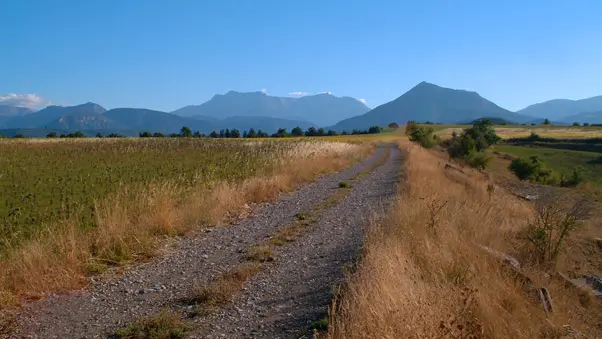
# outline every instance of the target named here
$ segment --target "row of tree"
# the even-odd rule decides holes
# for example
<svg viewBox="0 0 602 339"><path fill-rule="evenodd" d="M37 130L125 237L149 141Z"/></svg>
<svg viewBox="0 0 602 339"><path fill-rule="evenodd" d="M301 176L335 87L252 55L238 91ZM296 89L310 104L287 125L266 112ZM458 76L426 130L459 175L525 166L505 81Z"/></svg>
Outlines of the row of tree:
<svg viewBox="0 0 602 339"><path fill-rule="evenodd" d="M335 136L340 134L333 130L326 131L322 128L311 127L304 131L304 130L299 127L295 127L289 132L284 128L280 128L277 132L270 135L260 129L256 130L252 128L247 131L246 130L241 133L239 129L223 129L218 132L213 130L208 136L197 131L193 132L189 127L185 126L181 129L179 134L171 134L170 137L199 137L222 138L266 138L270 137L274 138L287 137L296 137L307 136L311 137L316 136ZM340 135L345 135L374 134L379 133L383 130L377 126L373 126L366 130L355 129L350 132L344 131ZM138 135L141 137L164 137L164 135L160 133L143 132Z"/></svg>

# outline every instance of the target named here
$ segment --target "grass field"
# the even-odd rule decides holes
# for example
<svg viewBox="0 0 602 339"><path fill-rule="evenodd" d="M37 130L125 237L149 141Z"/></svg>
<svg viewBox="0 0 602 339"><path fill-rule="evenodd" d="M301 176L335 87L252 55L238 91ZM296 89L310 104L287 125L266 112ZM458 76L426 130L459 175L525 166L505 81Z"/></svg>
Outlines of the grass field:
<svg viewBox="0 0 602 339"><path fill-rule="evenodd" d="M317 140L214 140L190 138L137 139L83 139L61 140L29 139L0 141L0 262L0 306L14 303L17 295L42 293L49 290L76 288L82 285L87 274L98 272L110 266L153 255L159 239L164 236L184 233L201 224L218 224L245 211L247 204L274 199L279 192L293 189L323 173L339 170L368 153L370 146L364 143L328 142Z"/></svg>
<svg viewBox="0 0 602 339"><path fill-rule="evenodd" d="M493 150L520 157L529 157L536 156L545 162L547 166L557 172L562 173L570 174L575 166L580 166L584 169L583 174L586 180L594 185L598 186L602 185L602 154L594 152L590 152L538 147L511 146L509 145L496 145Z"/></svg>

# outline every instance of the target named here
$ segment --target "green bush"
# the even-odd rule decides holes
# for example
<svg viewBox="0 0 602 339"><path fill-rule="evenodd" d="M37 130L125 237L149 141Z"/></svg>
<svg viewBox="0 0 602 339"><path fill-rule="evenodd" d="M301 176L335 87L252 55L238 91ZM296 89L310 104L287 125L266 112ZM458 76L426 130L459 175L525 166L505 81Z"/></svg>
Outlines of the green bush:
<svg viewBox="0 0 602 339"><path fill-rule="evenodd" d="M556 185L561 182L561 178L553 171L545 166L545 165L538 157L534 156L529 158L517 158L513 159L508 169L513 172L520 180L527 180L538 183L548 185Z"/></svg>
<svg viewBox="0 0 602 339"><path fill-rule="evenodd" d="M492 158L488 155L486 153L482 152L473 151L464 157L464 160L472 167L480 169L485 169L490 162Z"/></svg>
<svg viewBox="0 0 602 339"><path fill-rule="evenodd" d="M427 148L431 148L437 145L438 141L437 137L433 134L434 130L430 127L425 127L419 126L415 124L408 124L408 126L406 129L406 133L409 137L409 140L413 142L419 143L422 147Z"/></svg>

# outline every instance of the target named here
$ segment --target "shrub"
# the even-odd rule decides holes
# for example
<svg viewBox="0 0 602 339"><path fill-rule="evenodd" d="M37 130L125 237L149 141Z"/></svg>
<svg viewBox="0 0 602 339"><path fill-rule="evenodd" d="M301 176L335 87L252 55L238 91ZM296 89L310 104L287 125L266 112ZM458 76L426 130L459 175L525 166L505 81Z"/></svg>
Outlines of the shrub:
<svg viewBox="0 0 602 339"><path fill-rule="evenodd" d="M56 132L51 132L49 133L48 133L46 137L49 138L57 138L57 136Z"/></svg>
<svg viewBox="0 0 602 339"><path fill-rule="evenodd" d="M464 157L464 160L472 167L480 169L485 169L490 162L492 158L490 156L483 152L479 152L473 151Z"/></svg>
<svg viewBox="0 0 602 339"><path fill-rule="evenodd" d="M540 199L536 205L536 219L530 223L525 231L526 238L532 248L531 251L539 263L553 261L557 258L563 247L564 241L577 226L579 221L584 220L589 214L591 210L591 206L585 201L576 201L569 205L563 203L552 197L544 197L544 199Z"/></svg>
<svg viewBox="0 0 602 339"><path fill-rule="evenodd" d="M580 126L580 123L578 122L573 122L573 124L571 125L576 126Z"/></svg>
<svg viewBox="0 0 602 339"><path fill-rule="evenodd" d="M563 174L561 175L560 184L563 187L574 187L581 183L585 180L583 173L584 169L580 166L576 166L576 167L572 169L572 174L568 177L567 177Z"/></svg>
<svg viewBox="0 0 602 339"><path fill-rule="evenodd" d="M418 126L414 124L408 129L407 127L406 132L409 136L409 140L413 142L419 143L422 147L427 148L431 148L436 145L438 140L434 134L434 130L430 127L426 127Z"/></svg>
<svg viewBox="0 0 602 339"><path fill-rule="evenodd" d="M296 136L303 136L304 133L302 129L298 126L291 130L291 135Z"/></svg>
<svg viewBox="0 0 602 339"><path fill-rule="evenodd" d="M396 122L392 122L388 124L388 128L393 129L398 129L399 127L399 126Z"/></svg>
<svg viewBox="0 0 602 339"><path fill-rule="evenodd" d="M508 169L513 172L520 180L527 180L538 183L548 185L557 185L561 180L561 178L544 164L537 156L535 156L528 158L517 158L513 159Z"/></svg>

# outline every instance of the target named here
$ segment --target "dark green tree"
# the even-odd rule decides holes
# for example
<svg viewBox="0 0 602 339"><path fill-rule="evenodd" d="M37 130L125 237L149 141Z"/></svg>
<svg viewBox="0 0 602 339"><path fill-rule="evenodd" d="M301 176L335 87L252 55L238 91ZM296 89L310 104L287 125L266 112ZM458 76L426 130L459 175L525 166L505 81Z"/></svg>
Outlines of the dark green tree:
<svg viewBox="0 0 602 339"><path fill-rule="evenodd" d="M55 132L51 132L49 133L48 133L46 137L49 138L57 138L57 133Z"/></svg>
<svg viewBox="0 0 602 339"><path fill-rule="evenodd" d="M302 136L304 135L304 131L298 126L291 130L291 135L296 136Z"/></svg>
<svg viewBox="0 0 602 339"><path fill-rule="evenodd" d="M148 138L152 137L152 134L148 131L143 132L139 133L139 137L142 138Z"/></svg>
<svg viewBox="0 0 602 339"><path fill-rule="evenodd" d="M189 127L185 126L183 126L180 131L181 136L184 137L192 137L193 134L191 129Z"/></svg>

